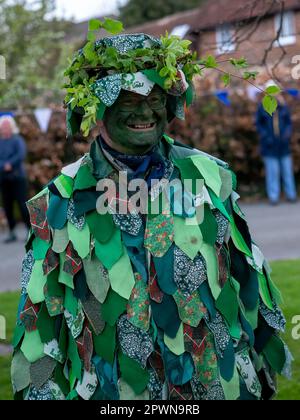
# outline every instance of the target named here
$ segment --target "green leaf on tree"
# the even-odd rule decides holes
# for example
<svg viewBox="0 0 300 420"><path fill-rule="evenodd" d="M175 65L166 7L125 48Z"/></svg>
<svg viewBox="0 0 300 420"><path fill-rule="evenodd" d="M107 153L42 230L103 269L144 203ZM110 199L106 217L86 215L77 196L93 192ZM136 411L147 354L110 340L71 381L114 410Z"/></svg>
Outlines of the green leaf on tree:
<svg viewBox="0 0 300 420"><path fill-rule="evenodd" d="M217 68L218 66L217 62L215 57L210 55L210 57L209 55L205 61L204 60L204 65L208 68Z"/></svg>
<svg viewBox="0 0 300 420"><path fill-rule="evenodd" d="M89 21L89 31L95 31L99 30L102 26L102 22L100 20L96 19L93 19Z"/></svg>
<svg viewBox="0 0 300 420"><path fill-rule="evenodd" d="M268 114L272 116L275 112L277 110L278 104L277 100L275 97L268 95L267 95L263 98L262 105L263 103L263 107Z"/></svg>
<svg viewBox="0 0 300 420"><path fill-rule="evenodd" d="M281 90L278 86L274 85L273 86L269 86L266 90L266 93L270 95L276 95L280 93L281 91Z"/></svg>
<svg viewBox="0 0 300 420"><path fill-rule="evenodd" d="M89 31L87 35L87 39L88 41L93 42L96 40L96 36L94 32Z"/></svg>
<svg viewBox="0 0 300 420"><path fill-rule="evenodd" d="M248 67L248 64L246 59L245 58L233 59L231 57L230 62L234 67L239 68L244 68Z"/></svg>
<svg viewBox="0 0 300 420"><path fill-rule="evenodd" d="M244 80L248 80L252 79L255 80L258 74L259 73L255 71L253 72L244 72L243 76Z"/></svg>
<svg viewBox="0 0 300 420"><path fill-rule="evenodd" d="M230 83L231 81L231 75L228 73L225 74L221 77L223 78L221 78L226 88Z"/></svg>
<svg viewBox="0 0 300 420"><path fill-rule="evenodd" d="M109 18L105 18L103 25L103 28L108 32L114 35L116 35L122 32L124 28L122 22Z"/></svg>

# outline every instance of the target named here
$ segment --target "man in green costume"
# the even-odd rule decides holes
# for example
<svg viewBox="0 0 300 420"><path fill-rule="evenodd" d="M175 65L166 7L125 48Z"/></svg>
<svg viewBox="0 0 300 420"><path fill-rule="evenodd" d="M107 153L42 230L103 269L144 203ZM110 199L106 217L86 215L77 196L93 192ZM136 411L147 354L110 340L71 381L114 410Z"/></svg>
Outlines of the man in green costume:
<svg viewBox="0 0 300 420"><path fill-rule="evenodd" d="M68 73L72 81L68 99L68 129L72 135L80 128L85 132L98 120L101 133L92 144L90 152L77 162L68 166L39 194L28 202L32 228L22 272L22 292L14 340L14 355L12 365L12 381L16 399L173 400L252 400L272 398L275 392L275 374L288 374L292 356L278 334L285 329L285 320L279 308L280 294L270 278L270 269L257 245L252 241L245 218L237 203L236 179L226 163L177 142L164 134L168 123L175 117L184 118L184 107L192 101L192 84L187 62L178 59L176 71L169 80L160 62L162 45L160 41L144 34L116 36L99 41L93 46L102 64L95 64L85 49L79 52ZM120 174L126 175L128 181L144 182L148 192L135 201L131 189L123 196ZM116 67L134 54L135 71L125 72ZM154 66L140 65L141 57L159 50ZM98 208L104 193L108 211ZM127 212L115 211L125 203ZM102 190L103 180L109 191ZM149 203L157 207L154 213Z"/></svg>

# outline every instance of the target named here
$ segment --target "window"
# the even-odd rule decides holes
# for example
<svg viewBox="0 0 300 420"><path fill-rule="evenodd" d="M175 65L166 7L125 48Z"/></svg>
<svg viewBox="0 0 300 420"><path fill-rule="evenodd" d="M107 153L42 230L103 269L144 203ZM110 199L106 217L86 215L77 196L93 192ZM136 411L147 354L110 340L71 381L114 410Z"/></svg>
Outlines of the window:
<svg viewBox="0 0 300 420"><path fill-rule="evenodd" d="M190 25L186 24L182 24L182 25L177 26L172 29L171 34L171 35L175 35L180 37L181 39L186 36L188 32L190 29Z"/></svg>
<svg viewBox="0 0 300 420"><path fill-rule="evenodd" d="M284 46L294 44L296 43L296 33L295 20L295 16L294 12L290 11L283 13L283 17L279 14L275 16L275 25L276 35L279 29L280 29L281 19L282 17L282 27L281 32L278 43L277 41L275 45L279 46L280 45Z"/></svg>
<svg viewBox="0 0 300 420"><path fill-rule="evenodd" d="M235 50L235 44L233 39L234 35L234 32L230 24L225 24L217 28L216 34L217 46L217 52L221 54L223 53L227 53Z"/></svg>

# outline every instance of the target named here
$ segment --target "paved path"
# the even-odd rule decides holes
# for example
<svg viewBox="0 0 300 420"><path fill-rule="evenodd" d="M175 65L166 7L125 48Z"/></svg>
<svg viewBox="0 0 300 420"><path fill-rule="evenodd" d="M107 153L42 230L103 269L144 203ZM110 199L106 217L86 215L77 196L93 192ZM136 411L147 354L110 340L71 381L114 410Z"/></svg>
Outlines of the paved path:
<svg viewBox="0 0 300 420"><path fill-rule="evenodd" d="M251 233L255 241L262 250L265 256L269 260L300 259L300 202L296 204L290 204L286 203L273 207L266 203L261 204L241 205L244 212L246 214Z"/></svg>
<svg viewBox="0 0 300 420"><path fill-rule="evenodd" d="M300 203L296 204L282 204L277 207L271 207L266 203L261 204L253 204L241 205L247 216L251 231L256 243L260 246L268 260L295 259L300 257ZM0 232L0 292L3 291L15 290L19 288L19 277L21 264L24 253L24 241L25 235L24 231L19 230L18 235L20 239L18 242L10 245L3 245L4 234Z"/></svg>

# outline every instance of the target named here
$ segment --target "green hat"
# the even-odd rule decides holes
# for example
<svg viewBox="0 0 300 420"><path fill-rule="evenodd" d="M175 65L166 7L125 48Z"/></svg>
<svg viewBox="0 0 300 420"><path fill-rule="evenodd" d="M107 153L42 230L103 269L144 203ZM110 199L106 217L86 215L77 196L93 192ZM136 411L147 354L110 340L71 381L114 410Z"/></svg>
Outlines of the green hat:
<svg viewBox="0 0 300 420"><path fill-rule="evenodd" d="M159 86L168 93L168 107L172 116L184 119L184 107L191 105L193 98L193 92L192 79L193 75L199 73L199 66L194 64L196 53L192 53L189 48L191 42L174 36L166 36L159 39L145 34L123 34L105 38L95 42L88 42L85 47L77 52L72 63L65 73L70 82L66 85L67 93L65 101L68 109L67 118L68 135L73 135L81 131L86 137L97 120L103 119L106 108L112 106L118 98L122 89L128 91L148 96L155 84Z"/></svg>

